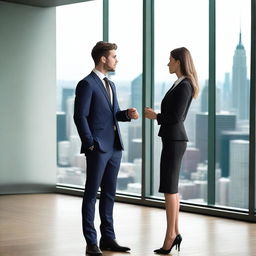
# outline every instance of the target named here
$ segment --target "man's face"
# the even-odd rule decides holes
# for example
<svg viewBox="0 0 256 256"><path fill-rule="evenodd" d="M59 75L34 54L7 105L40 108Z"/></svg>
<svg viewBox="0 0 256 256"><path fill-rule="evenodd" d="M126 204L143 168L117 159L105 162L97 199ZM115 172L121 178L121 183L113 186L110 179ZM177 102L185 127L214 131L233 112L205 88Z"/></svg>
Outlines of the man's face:
<svg viewBox="0 0 256 256"><path fill-rule="evenodd" d="M116 54L116 51L114 50L110 50L109 52L109 56L107 57L105 62L104 65L104 69L108 72L114 72L116 68L116 66L118 62Z"/></svg>

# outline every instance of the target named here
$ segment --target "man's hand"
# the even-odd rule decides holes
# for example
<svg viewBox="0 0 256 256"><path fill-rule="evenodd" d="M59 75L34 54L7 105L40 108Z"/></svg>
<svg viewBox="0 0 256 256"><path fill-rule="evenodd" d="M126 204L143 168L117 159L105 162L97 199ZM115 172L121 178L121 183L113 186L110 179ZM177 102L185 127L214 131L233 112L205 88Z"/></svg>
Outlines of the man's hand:
<svg viewBox="0 0 256 256"><path fill-rule="evenodd" d="M147 107L145 108L144 109L144 113L145 117L152 120L157 119L157 115L152 108Z"/></svg>
<svg viewBox="0 0 256 256"><path fill-rule="evenodd" d="M127 108L127 113L130 119L138 119L139 117L139 115L136 109L137 108L129 108L128 110Z"/></svg>

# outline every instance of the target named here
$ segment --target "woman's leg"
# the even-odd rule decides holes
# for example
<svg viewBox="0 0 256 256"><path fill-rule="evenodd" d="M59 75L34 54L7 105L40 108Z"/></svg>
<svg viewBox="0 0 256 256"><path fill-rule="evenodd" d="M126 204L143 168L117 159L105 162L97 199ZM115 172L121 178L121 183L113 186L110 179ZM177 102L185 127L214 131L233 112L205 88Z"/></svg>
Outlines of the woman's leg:
<svg viewBox="0 0 256 256"><path fill-rule="evenodd" d="M171 246L173 242L176 237L177 233L176 232L178 224L177 221L177 214L178 210L177 199L177 194L173 194L165 193L165 202L166 210L167 226L165 239L163 247L163 249L167 250L170 249Z"/></svg>
<svg viewBox="0 0 256 256"><path fill-rule="evenodd" d="M180 206L179 199L179 195L177 192L176 197L176 212L175 227L175 232L177 236L179 233L179 212Z"/></svg>

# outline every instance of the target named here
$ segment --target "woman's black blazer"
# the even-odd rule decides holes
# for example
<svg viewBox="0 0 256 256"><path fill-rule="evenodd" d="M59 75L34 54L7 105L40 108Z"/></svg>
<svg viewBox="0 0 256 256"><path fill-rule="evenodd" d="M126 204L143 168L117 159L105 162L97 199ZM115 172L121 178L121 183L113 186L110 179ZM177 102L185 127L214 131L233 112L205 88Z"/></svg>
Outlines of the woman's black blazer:
<svg viewBox="0 0 256 256"><path fill-rule="evenodd" d="M191 83L189 79L186 78L180 82L176 87L170 89L166 94L161 103L161 113L157 114L157 121L160 126L160 129L158 135L161 137L165 137L174 140L189 141L185 130L184 123L189 108L192 100L193 89Z"/></svg>

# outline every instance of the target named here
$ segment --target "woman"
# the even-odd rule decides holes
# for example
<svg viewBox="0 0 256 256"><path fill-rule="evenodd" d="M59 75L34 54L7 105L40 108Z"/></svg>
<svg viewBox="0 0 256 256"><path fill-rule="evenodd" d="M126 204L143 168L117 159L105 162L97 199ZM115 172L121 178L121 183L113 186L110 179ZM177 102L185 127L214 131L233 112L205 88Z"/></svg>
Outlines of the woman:
<svg viewBox="0 0 256 256"><path fill-rule="evenodd" d="M179 212L179 206L178 183L181 161L186 149L188 139L185 131L184 122L192 99L197 97L199 90L198 80L197 75L190 52L184 47L171 50L168 66L171 74L175 73L178 78L176 81L166 94L161 103L161 113L156 113L152 108L145 108L144 113L146 118L153 120L156 119L160 126L159 135L162 139L162 148L160 168L160 183L159 192L164 193L167 219L167 226L165 238L163 245L160 249L153 251L158 254L168 254L175 245L179 251L182 238L179 232L178 222Z"/></svg>

